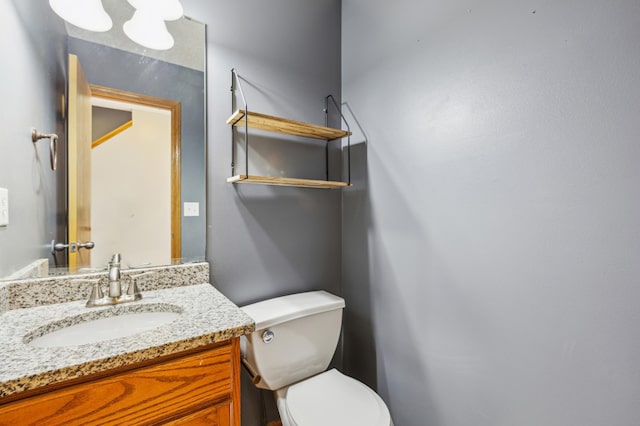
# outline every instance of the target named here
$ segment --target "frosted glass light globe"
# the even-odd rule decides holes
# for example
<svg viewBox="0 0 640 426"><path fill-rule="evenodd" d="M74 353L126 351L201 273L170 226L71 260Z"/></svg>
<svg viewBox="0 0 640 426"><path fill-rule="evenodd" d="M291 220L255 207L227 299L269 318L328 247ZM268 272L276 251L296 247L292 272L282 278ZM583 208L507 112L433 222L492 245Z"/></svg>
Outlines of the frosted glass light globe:
<svg viewBox="0 0 640 426"><path fill-rule="evenodd" d="M104 9L101 0L49 0L50 6L56 14L69 23L83 29L98 32L104 32L110 30L113 24L111 19Z"/></svg>
<svg viewBox="0 0 640 426"><path fill-rule="evenodd" d="M130 21L124 22L123 29L126 35L133 41L145 47L157 50L167 50L174 46L174 40L172 36L168 31L165 22L155 14L147 12L146 10L137 10Z"/></svg>

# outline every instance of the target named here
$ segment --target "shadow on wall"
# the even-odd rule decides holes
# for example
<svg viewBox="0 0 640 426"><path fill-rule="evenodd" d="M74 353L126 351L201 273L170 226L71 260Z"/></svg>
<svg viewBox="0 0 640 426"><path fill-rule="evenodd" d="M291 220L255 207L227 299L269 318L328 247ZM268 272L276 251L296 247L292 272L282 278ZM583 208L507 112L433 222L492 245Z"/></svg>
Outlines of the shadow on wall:
<svg viewBox="0 0 640 426"><path fill-rule="evenodd" d="M426 307L425 297L428 290L424 277L426 237L420 226L419 218L415 216L397 188L397 178L385 169L373 142L366 135L346 103L347 119L358 124L353 130L351 153L351 172L353 187L343 192L343 291L346 302L344 329L344 372L362 381L377 391L387 404L396 424L403 424L401 414L419 407L432 413L431 418L437 418L429 390L428 373L420 362L419 330L412 330L407 315L410 306L422 303ZM414 397L410 400L399 400L389 393L397 383L405 383ZM391 253L385 245L387 239L401 240L402 252ZM416 300L405 300L399 290L403 286L413 288ZM372 197L384 198L384 209L375 212ZM402 258L407 269L395 271L393 259ZM394 348L390 357L382 357L378 348ZM372 184L369 167L375 167L377 179ZM402 358L402 369L395 363ZM385 229L384 236L379 233L380 227Z"/></svg>
<svg viewBox="0 0 640 426"><path fill-rule="evenodd" d="M339 192L304 188L273 187L258 185L233 185L237 195L234 199L251 245L242 249L251 252L254 263L251 268L263 271L260 284L247 289L251 292L242 298L244 304L287 294L321 289L340 295L340 272L337 264L336 251L340 244L339 234L332 232L319 232L323 229L332 229L338 224L340 211L334 207L338 205L336 197L340 196ZM278 268L277 281L273 283L271 267Z"/></svg>
<svg viewBox="0 0 640 426"><path fill-rule="evenodd" d="M344 113L348 121L357 125L352 127L352 145L350 151L352 188L343 190L343 231L342 244L343 260L342 271L343 293L346 305L343 323L343 365L345 373L365 383L374 389L377 389L377 364L375 336L373 327L369 253L368 232L370 224L369 217L367 166L367 137L348 104L344 103ZM343 153L344 165L348 163L347 153Z"/></svg>
<svg viewBox="0 0 640 426"><path fill-rule="evenodd" d="M279 177L306 178L311 179L324 179L326 175L324 142L303 139L287 135L269 136L250 130L248 163L249 175L265 175ZM237 133L236 144L237 151L236 158L235 174L246 174L247 166L244 129L240 128Z"/></svg>
<svg viewBox="0 0 640 426"><path fill-rule="evenodd" d="M237 232L246 232L249 245L233 248L240 251L248 262L239 285L233 289L235 300L242 300L241 305L283 295L321 289L340 295L340 273L336 257L336 249L340 243L338 233L320 231L336 228L340 213L335 207L340 193L336 191L300 188L273 187L258 185L234 185L231 190L235 192L234 200L243 226L238 227ZM273 392L256 388L247 372L242 367L242 406L242 419L260 419L263 425L279 418Z"/></svg>
<svg viewBox="0 0 640 426"><path fill-rule="evenodd" d="M376 178L372 186L378 186L369 193L364 205L368 219L368 233L365 237L369 243L368 268L370 301L367 322L370 326L377 357L375 366L366 365L370 369L366 374L376 374L376 389L389 408L396 425L411 424L405 416L409 413L421 412L428 413L431 419L438 419L437 407L430 386L430 373L424 367L420 343L429 337L424 335L428 330L427 323L432 289L428 279L430 265L433 261L427 248L428 240L417 216L403 197L393 174L383 166L379 153L373 148L369 153L369 164L375 168ZM401 385L408 391L404 398L400 398L391 391ZM425 320L417 328L411 321L417 311ZM351 355L362 360L364 356L357 352ZM393 249L402 246L401 250ZM367 173L368 181L371 175Z"/></svg>

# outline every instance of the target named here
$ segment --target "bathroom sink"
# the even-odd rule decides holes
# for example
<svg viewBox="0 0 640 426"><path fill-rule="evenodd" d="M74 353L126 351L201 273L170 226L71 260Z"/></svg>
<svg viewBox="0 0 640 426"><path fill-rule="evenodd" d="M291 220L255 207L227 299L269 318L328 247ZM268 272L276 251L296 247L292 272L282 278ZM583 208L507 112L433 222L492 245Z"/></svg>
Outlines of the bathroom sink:
<svg viewBox="0 0 640 426"><path fill-rule="evenodd" d="M132 336L143 332L152 330L172 322L181 315L181 308L167 304L157 304L155 305L140 305L132 309L107 310L91 312L48 324L35 330L24 336L23 342L31 346L48 348L84 345Z"/></svg>

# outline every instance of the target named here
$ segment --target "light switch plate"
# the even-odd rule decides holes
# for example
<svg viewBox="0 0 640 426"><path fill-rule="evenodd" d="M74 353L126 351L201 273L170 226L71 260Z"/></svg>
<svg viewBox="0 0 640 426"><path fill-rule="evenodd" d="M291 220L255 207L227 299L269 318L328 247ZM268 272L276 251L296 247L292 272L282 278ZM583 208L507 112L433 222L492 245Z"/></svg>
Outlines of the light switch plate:
<svg viewBox="0 0 640 426"><path fill-rule="evenodd" d="M192 216L199 216L199 202L184 202L184 215L185 217Z"/></svg>
<svg viewBox="0 0 640 426"><path fill-rule="evenodd" d="M8 226L9 222L9 214L8 193L8 189L4 188L0 188L0 226Z"/></svg>

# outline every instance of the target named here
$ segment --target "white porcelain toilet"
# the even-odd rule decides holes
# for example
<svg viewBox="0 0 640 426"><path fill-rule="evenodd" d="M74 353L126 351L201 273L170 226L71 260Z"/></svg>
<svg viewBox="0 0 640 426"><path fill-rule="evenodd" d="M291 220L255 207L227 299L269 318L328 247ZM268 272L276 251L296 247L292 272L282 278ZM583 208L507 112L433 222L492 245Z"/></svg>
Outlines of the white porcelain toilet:
<svg viewBox="0 0 640 426"><path fill-rule="evenodd" d="M323 291L316 291L289 295L268 300L241 307L256 322L256 330L240 340L243 362L253 376L253 381L257 387L274 391L283 426L393 426L388 409L382 399L371 389L362 383L333 369L326 371L335 351L341 330L342 311L345 306L344 299Z"/></svg>

